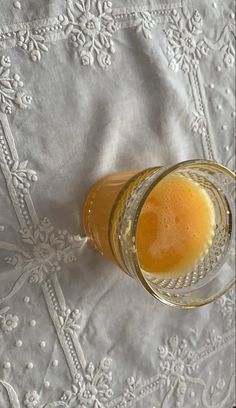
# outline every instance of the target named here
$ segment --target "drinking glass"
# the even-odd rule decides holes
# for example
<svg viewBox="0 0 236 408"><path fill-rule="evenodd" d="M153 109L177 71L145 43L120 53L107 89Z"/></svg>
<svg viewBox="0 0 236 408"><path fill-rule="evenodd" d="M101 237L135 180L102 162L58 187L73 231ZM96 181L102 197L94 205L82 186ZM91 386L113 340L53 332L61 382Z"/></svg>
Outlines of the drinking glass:
<svg viewBox="0 0 236 408"><path fill-rule="evenodd" d="M111 259L126 273L137 280L154 297L165 304L181 308L193 308L207 304L215 300L221 296L235 284L235 173L218 163L205 160L189 160L170 166L148 168L142 171L132 171L110 175L98 181L91 189L85 201L83 219L85 232L91 243L101 254ZM183 176L197 183L204 189L210 198L214 207L215 215L214 235L208 249L188 273L164 279L143 270L140 264L136 244L136 234L138 221L144 204L150 193L168 175L176 175Z"/></svg>

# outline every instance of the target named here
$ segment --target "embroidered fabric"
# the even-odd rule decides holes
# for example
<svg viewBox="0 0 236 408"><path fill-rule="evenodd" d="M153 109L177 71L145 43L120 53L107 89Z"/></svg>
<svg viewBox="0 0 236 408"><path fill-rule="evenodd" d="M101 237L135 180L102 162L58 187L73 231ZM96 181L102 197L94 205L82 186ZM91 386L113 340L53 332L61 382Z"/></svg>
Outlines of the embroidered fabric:
<svg viewBox="0 0 236 408"><path fill-rule="evenodd" d="M0 400L0 408L126 408L130 407L145 408L231 408L234 404L235 300L234 289L213 305L190 311L174 310L158 303L142 290L139 285L91 248L83 234L81 215L83 203L90 186L99 178L112 172L165 164L193 158L214 159L233 169L235 162L235 89L234 76L235 44L235 13L233 1L215 2L170 0L137 1L63 0L57 2L40 0L36 3L29 0L9 1L0 0Z"/></svg>

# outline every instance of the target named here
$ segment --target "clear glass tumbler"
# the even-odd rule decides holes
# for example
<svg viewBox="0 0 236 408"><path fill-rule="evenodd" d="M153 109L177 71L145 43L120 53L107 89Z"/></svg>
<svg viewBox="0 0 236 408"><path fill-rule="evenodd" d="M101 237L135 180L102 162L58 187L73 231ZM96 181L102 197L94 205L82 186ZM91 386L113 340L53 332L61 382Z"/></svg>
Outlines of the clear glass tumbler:
<svg viewBox="0 0 236 408"><path fill-rule="evenodd" d="M183 308L192 308L207 304L217 299L233 286L235 282L235 174L225 167L217 163L204 160L190 160L171 166L150 168L142 171L134 171L123 173L118 173L104 178L96 183L90 191L85 202L83 218L85 231L92 245L104 255L114 261L126 273L140 282L145 289L154 297L164 303L173 306ZM147 198L155 186L169 175L179 175L198 183L208 194L214 207L215 213L214 235L207 252L203 255L188 273L171 278L164 279L142 270L137 252L136 239L137 226L142 208Z"/></svg>

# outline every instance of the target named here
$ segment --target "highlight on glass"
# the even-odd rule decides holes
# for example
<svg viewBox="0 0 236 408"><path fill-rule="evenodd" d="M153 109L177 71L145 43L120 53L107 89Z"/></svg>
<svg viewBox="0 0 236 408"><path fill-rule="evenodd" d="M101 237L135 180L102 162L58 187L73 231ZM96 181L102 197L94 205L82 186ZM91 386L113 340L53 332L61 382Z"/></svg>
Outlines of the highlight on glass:
<svg viewBox="0 0 236 408"><path fill-rule="evenodd" d="M214 301L232 287L235 281L235 173L218 163L204 160L190 160L171 166L156 167L143 170L113 174L98 181L91 189L85 201L83 219L85 232L93 246L103 255L111 259L126 273L139 281L146 290L157 299L168 305L183 308L197 307Z"/></svg>

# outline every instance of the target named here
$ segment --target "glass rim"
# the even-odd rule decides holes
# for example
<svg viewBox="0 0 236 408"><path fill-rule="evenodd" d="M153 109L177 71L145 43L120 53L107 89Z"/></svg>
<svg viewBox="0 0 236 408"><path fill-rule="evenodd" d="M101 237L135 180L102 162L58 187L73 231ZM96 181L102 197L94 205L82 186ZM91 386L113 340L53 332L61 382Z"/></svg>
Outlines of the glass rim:
<svg viewBox="0 0 236 408"><path fill-rule="evenodd" d="M178 163L167 167L163 166L163 171L160 171L160 167L156 168L157 170L157 178L152 182L143 195L135 212L131 230L131 238L136 245L136 235L138 220L144 204L148 196L156 185L163 179L168 175L181 167L185 167L197 165L206 165L220 170L236 181L236 174L225 166L213 161L206 160L200 159L193 159L184 161ZM173 300L169 301L167 297L163 297L159 294L150 286L145 278L141 269L137 253L137 251L132 251L130 254L132 264L134 267L136 276L138 280L147 291L155 298L161 302L165 304L176 308L183 309L190 309L198 307L209 304L213 302L218 299L234 286L236 282L236 278L231 282L220 292L199 303L183 304L178 303Z"/></svg>

